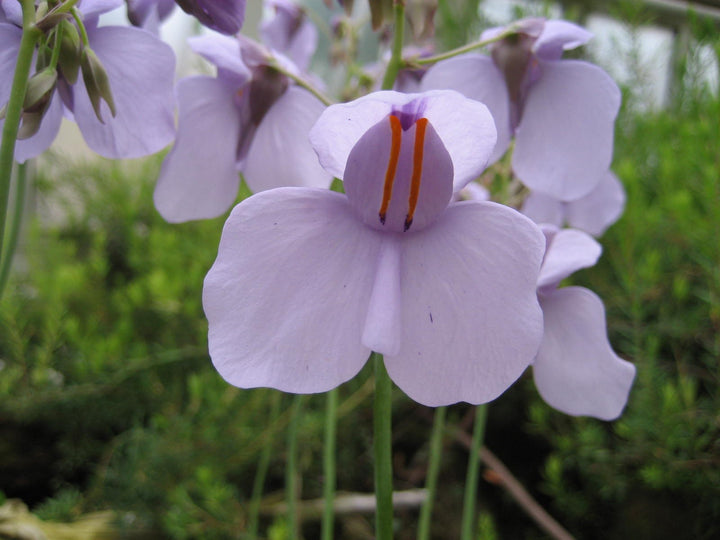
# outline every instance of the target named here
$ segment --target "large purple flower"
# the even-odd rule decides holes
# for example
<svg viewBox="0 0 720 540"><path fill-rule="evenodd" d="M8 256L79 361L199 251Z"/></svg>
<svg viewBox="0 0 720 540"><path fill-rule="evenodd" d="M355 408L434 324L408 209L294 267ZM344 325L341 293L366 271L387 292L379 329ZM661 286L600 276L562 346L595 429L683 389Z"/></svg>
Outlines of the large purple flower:
<svg viewBox="0 0 720 540"><path fill-rule="evenodd" d="M515 173L529 188L561 200L573 200L588 194L601 180L608 169L612 158L614 121L619 108L621 96L617 85L601 68L583 61L561 59L563 51L584 44L592 36L589 32L569 22L557 20L525 19L507 28L494 28L483 33L482 39L495 37L511 29L511 34L491 46L491 56L468 54L439 62L426 73L421 84L422 89L451 88L486 104L493 114L498 130L498 144L491 158L492 163L505 153L513 136L515 140L512 163Z"/></svg>
<svg viewBox="0 0 720 540"><path fill-rule="evenodd" d="M203 304L209 323L209 349L216 369L232 384L242 387L268 386L296 393L324 392L355 376L373 350L383 354L390 377L412 398L431 407L461 401L480 403L494 399L516 380L534 358L542 336L542 319L535 288L545 242L541 232L530 220L510 208L495 203L470 201L451 203L457 170L480 172L494 146L495 130L487 108L452 91L408 95L384 91L354 102L328 107L312 130L312 142L333 175L340 167L347 195L322 189L280 188L257 194L237 205L224 226L217 259L204 281Z"/></svg>
<svg viewBox="0 0 720 540"><path fill-rule="evenodd" d="M268 65L269 52L247 39L215 35L192 38L190 42L193 49L217 66L217 77L196 76L183 79L178 83L179 121L175 145L164 161L154 195L156 208L167 221L176 222L215 217L226 211L236 199L239 182L238 170L242 172L249 187L254 192L281 186L299 186L328 187L332 179L321 167L308 139L308 132L325 107L321 102L306 90L290 84L287 77Z"/></svg>
<svg viewBox="0 0 720 540"><path fill-rule="evenodd" d="M617 356L612 349L607 337L604 306L601 300L589 289L574 286L558 288L560 281L579 269L594 265L601 253L601 247L592 237L578 230L568 229L560 230L552 226L543 226L548 244L538 282L538 296L544 318L544 337L533 366L535 384L544 400L553 407L568 414L593 416L605 420L617 418L625 407L635 374L635 367Z"/></svg>
<svg viewBox="0 0 720 540"><path fill-rule="evenodd" d="M602 236L606 229L618 220L624 209L626 197L621 181L609 170L598 185L588 194L582 198L566 202L538 192L531 192L524 202L521 211L537 223L551 224L558 227L567 226L582 230L596 237Z"/></svg>
<svg viewBox="0 0 720 540"><path fill-rule="evenodd" d="M107 75L114 103L115 116L104 100L99 104L100 121L82 78L72 85L60 74L39 128L32 137L16 142L15 158L21 162L38 155L48 148L56 136L64 113L76 122L88 146L98 154L111 158L133 158L157 152L170 143L174 136L174 106L173 87L175 58L171 48L157 38L142 30L116 26L97 27L97 15L122 5L122 0L80 0L78 6L85 19L89 46L100 61ZM21 35L18 18L22 14L11 6L18 3L5 1L3 5L9 23L0 23L0 105L8 101Z"/></svg>

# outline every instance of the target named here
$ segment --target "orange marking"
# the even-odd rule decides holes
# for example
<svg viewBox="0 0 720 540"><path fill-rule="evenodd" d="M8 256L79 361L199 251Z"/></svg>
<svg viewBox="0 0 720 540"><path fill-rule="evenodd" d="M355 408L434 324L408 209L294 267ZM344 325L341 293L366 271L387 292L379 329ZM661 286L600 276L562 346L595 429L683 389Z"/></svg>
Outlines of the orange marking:
<svg viewBox="0 0 720 540"><path fill-rule="evenodd" d="M392 191L400 153L402 129L400 121L396 116L390 114L389 118L392 134L390 155L384 182L383 195L379 215L380 222L384 225L388 208L392 195Z"/></svg>
<svg viewBox="0 0 720 540"><path fill-rule="evenodd" d="M419 196L422 173L425 134L428 121L426 118L421 118L416 121L416 131L414 144L413 163L413 167L408 204L408 212L406 216L404 227L404 231L408 230L412 223Z"/></svg>

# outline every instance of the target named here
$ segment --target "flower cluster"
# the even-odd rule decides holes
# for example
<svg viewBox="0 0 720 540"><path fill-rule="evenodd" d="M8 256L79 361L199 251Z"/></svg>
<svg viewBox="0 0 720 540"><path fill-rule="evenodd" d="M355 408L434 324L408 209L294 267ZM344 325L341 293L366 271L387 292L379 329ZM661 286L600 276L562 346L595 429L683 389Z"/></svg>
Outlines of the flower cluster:
<svg viewBox="0 0 720 540"><path fill-rule="evenodd" d="M562 58L565 51L587 43L591 34L567 21L531 18L480 35L490 54L466 53L434 60L427 45L416 43L404 62L395 47L386 67L385 89L352 99L332 105L310 68L319 37L305 9L289 0L268 0L258 42L238 34L244 20L244 0L174 2L215 32L191 38L191 49L215 66L215 74L184 77L174 88L174 55L155 35L175 4L168 0L127 0L128 17L139 29L98 25L98 15L121 5L121 0L46 1L37 5L34 28L39 31L34 72L28 83L15 157L19 162L42 153L54 138L63 115L75 120L92 150L107 157L133 157L156 152L173 143L164 160L153 198L165 220L176 222L220 216L235 203L241 176L254 194L233 208L225 224L216 259L204 282L203 302L209 325L209 349L215 367L230 383L244 388L266 386L297 393L324 392L356 376L372 351L382 354L390 377L412 399L432 407L458 402L485 403L499 396L531 366L539 393L550 405L569 414L613 419L623 410L636 370L614 353L607 339L603 303L584 287L558 287L573 271L593 265L602 251L596 240L621 214L625 200L621 184L611 171L614 124L621 100L619 88L602 69L587 62ZM2 0L0 7L0 104L8 101L24 23L18 1ZM524 186L516 206L491 200L492 186L477 184L486 167L500 160L511 149L512 174ZM371 2L373 26L380 29L390 1ZM431 13L420 13L423 37L432 31ZM342 181L343 194L328 189L334 177Z"/></svg>

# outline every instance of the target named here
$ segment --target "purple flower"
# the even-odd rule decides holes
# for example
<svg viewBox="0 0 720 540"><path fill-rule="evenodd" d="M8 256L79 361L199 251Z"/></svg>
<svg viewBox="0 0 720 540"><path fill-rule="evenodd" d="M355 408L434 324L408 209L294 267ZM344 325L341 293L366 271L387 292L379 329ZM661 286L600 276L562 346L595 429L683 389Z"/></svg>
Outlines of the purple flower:
<svg viewBox="0 0 720 540"><path fill-rule="evenodd" d="M209 28L217 31L223 34L230 35L236 34L242 26L244 19L246 0L176 0L176 3L187 13L195 17L200 23Z"/></svg>
<svg viewBox="0 0 720 540"><path fill-rule="evenodd" d="M178 131L175 144L163 163L154 196L156 208L167 221L175 222L216 217L226 211L236 199L239 182L239 170L253 193L280 186L299 186L328 187L332 179L322 168L308 140L308 132L325 107L321 102L306 90L290 84L287 78L269 65L269 52L247 39L208 35L191 39L190 44L195 51L217 66L217 77L197 76L182 79L177 86L179 108Z"/></svg>
<svg viewBox="0 0 720 540"><path fill-rule="evenodd" d="M170 16L175 6L174 0L126 0L127 6L128 19L134 26L138 26L157 34L159 30L160 23Z"/></svg>
<svg viewBox="0 0 720 540"><path fill-rule="evenodd" d="M537 192L531 192L524 202L521 211L537 223L551 224L560 227L566 224L570 227L582 230L596 237L600 237L606 229L618 220L624 209L626 197L622 184L612 172L608 171L598 185L587 196L568 202L564 202L547 195Z"/></svg>
<svg viewBox="0 0 720 540"><path fill-rule="evenodd" d="M389 375L411 398L433 407L462 400L479 404L494 399L516 380L533 359L542 336L542 320L535 289L545 241L539 229L527 218L507 207L489 202L450 202L459 171L480 171L494 146L495 130L487 108L452 91L410 95L382 91L350 103L328 107L310 133L314 146L330 173L342 172L346 195L323 189L279 188L252 196L235 207L224 227L217 259L204 281L203 304L209 323L209 349L215 367L230 383L243 388L267 386L298 393L324 392L353 377L363 366L371 350L384 354Z"/></svg>
<svg viewBox="0 0 720 540"><path fill-rule="evenodd" d="M261 24L260 33L263 43L272 49L289 57L300 70L304 72L308 69L310 61L316 49L318 38L317 31L304 9L296 3L289 0L266 0L265 5L274 11L274 16Z"/></svg>
<svg viewBox="0 0 720 540"><path fill-rule="evenodd" d="M428 71L422 82L422 89L451 88L486 104L492 113L498 129L498 144L491 158L492 163L505 153L513 136L515 140L512 163L515 173L531 189L561 200L573 200L587 195L601 180L608 170L612 158L614 121L619 108L621 96L617 85L601 68L586 62L560 59L563 51L584 44L592 37L589 32L569 22L557 20L525 19L507 28L490 29L483 33L482 39L495 37L509 29L514 32L491 46L491 56L468 54L439 62Z"/></svg>
<svg viewBox="0 0 720 540"><path fill-rule="evenodd" d="M552 226L543 226L547 241L547 247L538 282L538 296L544 318L544 337L533 366L535 384L542 398L553 407L567 414L592 416L605 420L617 418L625 407L635 374L635 367L617 356L612 349L607 337L604 306L601 300L588 289L576 286L557 288L560 281L579 269L594 265L601 253L601 247L592 237L578 230L568 229L559 230Z"/></svg>
<svg viewBox="0 0 720 540"><path fill-rule="evenodd" d="M21 162L38 155L48 148L57 134L64 114L76 122L88 146L98 154L111 158L133 158L157 152L170 143L174 135L173 110L174 106L173 87L175 58L171 48L157 38L142 30L117 26L97 27L97 15L122 5L120 0L82 0L77 4L84 17L90 47L102 64L110 84L116 114L113 116L106 102L100 102L101 123L98 118L82 78L72 85L60 75L38 131L27 139L19 140L16 145L15 158ZM9 10L7 1L3 7L10 23L0 23L0 104L7 102L22 33L15 19L19 14Z"/></svg>

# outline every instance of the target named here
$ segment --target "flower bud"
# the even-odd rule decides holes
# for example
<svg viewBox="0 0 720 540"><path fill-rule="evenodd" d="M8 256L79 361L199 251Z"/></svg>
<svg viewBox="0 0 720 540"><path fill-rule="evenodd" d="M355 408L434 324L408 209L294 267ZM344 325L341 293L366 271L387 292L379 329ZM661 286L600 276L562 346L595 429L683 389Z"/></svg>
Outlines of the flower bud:
<svg viewBox="0 0 720 540"><path fill-rule="evenodd" d="M95 53L88 47L84 47L81 54L80 66L85 86L95 113L99 121L104 124L100 107L101 100L105 101L110 109L112 116L117 115L108 77L106 72L101 62Z"/></svg>
<svg viewBox="0 0 720 540"><path fill-rule="evenodd" d="M386 20L391 20L393 16L393 0L369 0L369 4L371 13L372 30L376 31L381 27Z"/></svg>
<svg viewBox="0 0 720 540"><path fill-rule="evenodd" d="M58 62L60 71L67 82L72 85L76 83L81 62L82 46L79 34L76 27L66 19L60 22L59 28L62 32L62 36L60 44L60 53Z"/></svg>
<svg viewBox="0 0 720 540"><path fill-rule="evenodd" d="M57 80L57 72L52 69L44 69L31 77L28 82L23 107L21 118L21 124L17 136L18 140L26 139L36 134L40 127L42 120L51 100Z"/></svg>

